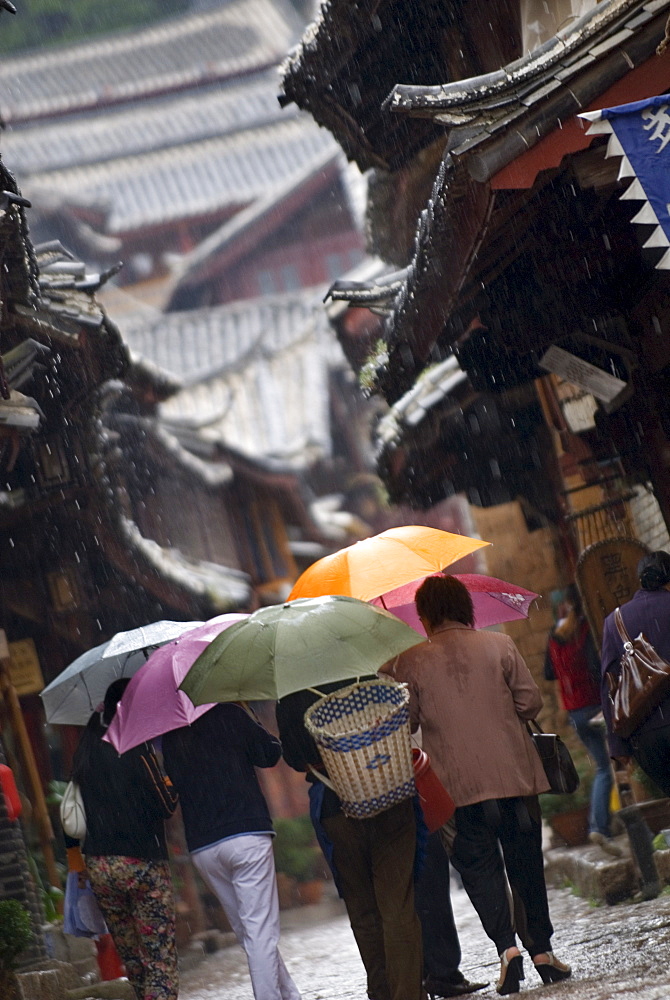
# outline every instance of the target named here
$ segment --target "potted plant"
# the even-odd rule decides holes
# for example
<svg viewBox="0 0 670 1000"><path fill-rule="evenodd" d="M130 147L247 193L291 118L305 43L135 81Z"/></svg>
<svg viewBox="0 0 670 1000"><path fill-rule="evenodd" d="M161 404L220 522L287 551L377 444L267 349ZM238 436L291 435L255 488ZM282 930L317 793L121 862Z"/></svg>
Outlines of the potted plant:
<svg viewBox="0 0 670 1000"><path fill-rule="evenodd" d="M29 944L33 935L29 913L16 899L0 900L0 996L5 1000L18 1000L19 994L15 970L17 966L16 960Z"/></svg>
<svg viewBox="0 0 670 1000"><path fill-rule="evenodd" d="M591 791L593 782L593 768L587 755L572 754L580 779L579 787L574 793L562 795L546 794L540 796L540 800L542 815L557 837L571 847L587 843L588 839L588 821Z"/></svg>
<svg viewBox="0 0 670 1000"><path fill-rule="evenodd" d="M325 873L325 864L321 851L316 842L313 828L308 815L288 819L284 818L274 820L275 835L274 849L280 904L284 909L295 903L308 904L318 902L322 896Z"/></svg>

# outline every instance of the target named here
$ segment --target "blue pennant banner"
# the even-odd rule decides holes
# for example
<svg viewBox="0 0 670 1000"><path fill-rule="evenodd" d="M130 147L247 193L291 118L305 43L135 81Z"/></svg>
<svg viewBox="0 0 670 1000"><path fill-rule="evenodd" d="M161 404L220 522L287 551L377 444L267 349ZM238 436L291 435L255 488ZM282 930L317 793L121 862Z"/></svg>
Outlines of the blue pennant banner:
<svg viewBox="0 0 670 1000"><path fill-rule="evenodd" d="M610 138L606 153L607 157L616 156L622 158L618 179L631 178L631 183L622 196L622 200L639 200L645 203L631 222L655 226L654 230L643 246L650 248L660 248L666 251L655 267L670 270L670 95L662 95L649 99L579 115L591 123L588 134L608 134Z"/></svg>

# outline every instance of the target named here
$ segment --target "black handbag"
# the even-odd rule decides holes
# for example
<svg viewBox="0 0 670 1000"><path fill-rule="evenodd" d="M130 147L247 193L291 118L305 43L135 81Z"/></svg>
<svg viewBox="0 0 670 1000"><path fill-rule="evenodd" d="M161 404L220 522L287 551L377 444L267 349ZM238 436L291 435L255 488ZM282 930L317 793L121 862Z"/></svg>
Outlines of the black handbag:
<svg viewBox="0 0 670 1000"><path fill-rule="evenodd" d="M550 786L549 792L556 794L569 794L575 792L579 786L580 779L569 751L567 747L558 734L544 733L536 720L532 720L532 725L537 729L536 733L531 727L531 723L527 723L527 728L539 756Z"/></svg>

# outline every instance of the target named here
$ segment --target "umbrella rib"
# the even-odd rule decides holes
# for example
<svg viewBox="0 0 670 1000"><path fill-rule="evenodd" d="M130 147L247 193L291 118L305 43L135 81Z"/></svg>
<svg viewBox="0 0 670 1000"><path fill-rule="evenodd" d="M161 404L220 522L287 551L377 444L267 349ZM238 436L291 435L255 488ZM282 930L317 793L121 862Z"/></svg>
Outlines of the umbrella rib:
<svg viewBox="0 0 670 1000"><path fill-rule="evenodd" d="M82 670L81 676L82 684L86 693L88 699L89 705L91 712L93 712L95 707L93 704L91 693L87 684L86 674Z"/></svg>
<svg viewBox="0 0 670 1000"><path fill-rule="evenodd" d="M74 689L69 689L71 690L64 691L61 699L51 712L49 713L52 717L58 712L59 712L65 703L70 697Z"/></svg>

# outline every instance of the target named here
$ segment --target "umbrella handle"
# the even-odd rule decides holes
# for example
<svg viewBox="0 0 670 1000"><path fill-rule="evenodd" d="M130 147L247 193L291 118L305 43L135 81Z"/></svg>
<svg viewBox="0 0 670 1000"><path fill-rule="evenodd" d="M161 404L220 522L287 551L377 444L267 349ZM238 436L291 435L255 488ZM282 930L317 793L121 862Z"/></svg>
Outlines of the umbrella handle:
<svg viewBox="0 0 670 1000"><path fill-rule="evenodd" d="M258 718L256 714L247 701L239 701L234 703L238 705L256 722L260 724Z"/></svg>

